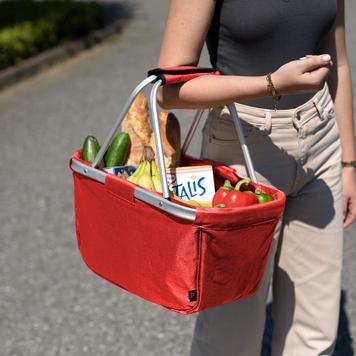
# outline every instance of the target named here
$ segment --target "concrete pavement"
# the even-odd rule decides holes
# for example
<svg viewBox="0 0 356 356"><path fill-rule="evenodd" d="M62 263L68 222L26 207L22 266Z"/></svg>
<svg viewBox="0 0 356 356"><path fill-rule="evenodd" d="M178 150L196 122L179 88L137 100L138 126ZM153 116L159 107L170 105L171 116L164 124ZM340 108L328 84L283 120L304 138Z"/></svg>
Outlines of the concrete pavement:
<svg viewBox="0 0 356 356"><path fill-rule="evenodd" d="M121 35L95 48L0 93L0 147L1 151L0 218L0 356L7 356L115 356L159 355L184 356L188 353L195 317L176 315L133 296L100 279L87 269L80 257L76 246L73 216L71 175L66 166L68 157L80 145L86 134L91 132L102 139L113 121L116 113L127 99L128 91L144 77L147 69L154 67L157 59L168 2L163 0L136 0L129 3L134 3L136 16ZM356 290L355 286L356 254L356 226L345 234L345 268L343 284L345 301L338 355L347 356L353 355L351 339L356 340ZM349 1L347 6L350 60L355 78L356 72L356 48L355 25L350 21L356 13L356 4ZM190 111L180 114L183 134L186 130ZM192 148L192 153L198 153L199 139Z"/></svg>

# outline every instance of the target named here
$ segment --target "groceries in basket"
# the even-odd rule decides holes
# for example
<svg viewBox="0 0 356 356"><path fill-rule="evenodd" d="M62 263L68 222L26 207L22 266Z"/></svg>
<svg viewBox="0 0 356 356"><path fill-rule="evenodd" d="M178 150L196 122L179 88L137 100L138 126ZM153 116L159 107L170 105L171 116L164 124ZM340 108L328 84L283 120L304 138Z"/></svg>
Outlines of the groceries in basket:
<svg viewBox="0 0 356 356"><path fill-rule="evenodd" d="M273 200L272 196L249 184L249 180L240 180L235 187L228 181L215 193L214 177L212 166L199 166L179 167L180 161L180 129L178 120L173 113L165 112L159 112L160 131L162 136L162 144L166 169L168 186L172 198L182 203L194 206L200 206L220 208L232 208L243 207L260 203L265 203ZM150 123L147 98L141 93L135 99L124 119L121 127L123 131L116 135L98 166L109 173L119 176L149 190L162 193L162 185L157 163L155 159L155 140ZM100 148L100 144L94 136L90 135L84 141L82 153L82 159L89 162L93 162Z"/></svg>
<svg viewBox="0 0 356 356"><path fill-rule="evenodd" d="M130 151L130 138L128 134L124 132L121 132L116 135L108 149L103 159L98 164L99 168L121 166L126 162L128 155ZM98 141L94 135L90 135L85 138L82 149L82 159L88 162L93 163L100 149L100 145Z"/></svg>
<svg viewBox="0 0 356 356"><path fill-rule="evenodd" d="M211 207L211 200L215 193L212 166L201 166L199 167L180 167L168 169L166 173L169 188L172 197L184 203L195 206L206 205ZM140 163L136 170L127 180L149 190L162 193L162 184L157 162L155 159L155 154L151 146L145 146L141 158Z"/></svg>
<svg viewBox="0 0 356 356"><path fill-rule="evenodd" d="M136 170L128 179L130 181L149 190L156 191L160 193L162 192L162 186L157 164L155 160L155 155L153 149L149 146L145 146L140 160L140 163Z"/></svg>
<svg viewBox="0 0 356 356"><path fill-rule="evenodd" d="M105 171L114 175L118 176L122 178L127 179L136 171L136 167L132 166L117 166L115 167L110 167L104 168Z"/></svg>
<svg viewBox="0 0 356 356"><path fill-rule="evenodd" d="M261 189L252 187L249 180L245 179L238 181L235 187L227 180L215 193L214 182L214 178L212 166L207 165L203 166L195 166L168 168L166 173L167 175L168 186L173 198L183 203L193 206L200 206L220 208L239 208L261 203L266 203L274 200L272 195L266 193ZM100 168L106 165L105 171L117 175L134 183L146 189L162 193L162 185L157 163L155 159L155 152L151 146L144 146L141 155L138 167L130 165L124 166L114 166L126 161L130 147L130 139L127 133L121 132L114 139L100 164ZM88 136L85 140L82 153L82 158L90 162L93 162L100 147L97 139L93 136Z"/></svg>
<svg viewBox="0 0 356 356"><path fill-rule="evenodd" d="M119 166L123 165L126 161L130 150L131 141L129 135L125 132L121 132L116 135L105 154L104 159L106 167L112 167Z"/></svg>
<svg viewBox="0 0 356 356"><path fill-rule="evenodd" d="M168 183L168 187L172 198L189 205L196 206L211 206L212 199L215 193L212 166L193 166L191 167L186 167L168 168L166 174ZM136 170L127 180L149 190L162 193L162 184L157 163L155 159L155 154L151 146L145 146L141 158L140 163Z"/></svg>
<svg viewBox="0 0 356 356"><path fill-rule="evenodd" d="M92 163L95 159L100 149L100 145L96 137L90 135L85 138L83 145L82 152L82 159L85 161ZM106 165L102 159L98 164L99 168L102 168Z"/></svg>

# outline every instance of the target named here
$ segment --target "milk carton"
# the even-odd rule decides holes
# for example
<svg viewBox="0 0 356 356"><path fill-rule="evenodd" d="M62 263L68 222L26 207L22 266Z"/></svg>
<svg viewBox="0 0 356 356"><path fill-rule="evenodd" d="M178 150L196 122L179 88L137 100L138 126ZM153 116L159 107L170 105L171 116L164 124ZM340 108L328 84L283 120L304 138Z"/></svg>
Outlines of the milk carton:
<svg viewBox="0 0 356 356"><path fill-rule="evenodd" d="M203 204L210 204L215 193L214 179L212 166L207 165L205 166L197 166L172 168L167 170L167 179L169 188L175 195L184 200L194 200Z"/></svg>

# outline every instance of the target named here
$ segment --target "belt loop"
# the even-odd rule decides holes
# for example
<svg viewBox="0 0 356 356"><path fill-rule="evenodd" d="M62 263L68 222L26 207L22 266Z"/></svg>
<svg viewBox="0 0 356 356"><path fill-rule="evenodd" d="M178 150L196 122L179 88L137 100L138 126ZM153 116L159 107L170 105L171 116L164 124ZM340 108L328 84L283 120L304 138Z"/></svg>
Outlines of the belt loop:
<svg viewBox="0 0 356 356"><path fill-rule="evenodd" d="M294 128L299 131L300 127L300 112L297 110L295 110L292 115L292 120Z"/></svg>
<svg viewBox="0 0 356 356"><path fill-rule="evenodd" d="M314 101L314 100L312 101L315 108L317 112L320 119L323 120L324 116L323 117L324 111L324 107L319 105L319 103Z"/></svg>
<svg viewBox="0 0 356 356"><path fill-rule="evenodd" d="M264 131L267 135L271 133L272 125L272 115L270 111L265 111L265 116Z"/></svg>

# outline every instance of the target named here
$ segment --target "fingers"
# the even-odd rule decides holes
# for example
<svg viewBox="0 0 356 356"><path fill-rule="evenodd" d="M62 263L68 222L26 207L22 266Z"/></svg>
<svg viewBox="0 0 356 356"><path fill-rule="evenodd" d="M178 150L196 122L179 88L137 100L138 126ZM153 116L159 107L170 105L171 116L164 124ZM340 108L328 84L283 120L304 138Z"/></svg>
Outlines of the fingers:
<svg viewBox="0 0 356 356"><path fill-rule="evenodd" d="M280 94L300 93L298 92L306 93L310 92L313 93L323 88L326 78L330 71L332 64L330 55L324 54L326 55L310 55L302 57L298 60L294 60L283 65L276 70L273 74L273 81Z"/></svg>
<svg viewBox="0 0 356 356"><path fill-rule="evenodd" d="M330 71L332 64L330 55L322 55L318 56L312 55L314 56L308 56L304 57L304 59L299 61L301 66L302 66L301 71L302 71L301 78L305 84L310 85L309 89L312 91L319 90L323 88L326 78Z"/></svg>
<svg viewBox="0 0 356 356"><path fill-rule="evenodd" d="M353 202L351 198L349 199L344 199L344 228L346 228L350 226L356 219L356 202Z"/></svg>
<svg viewBox="0 0 356 356"><path fill-rule="evenodd" d="M345 229L352 225L355 220L356 216L348 215L345 221L344 222L344 227Z"/></svg>
<svg viewBox="0 0 356 356"><path fill-rule="evenodd" d="M328 54L324 54L322 55L308 55L304 57L301 57L300 65L304 73L305 72L310 72L321 67L328 67L332 65L331 56Z"/></svg>

